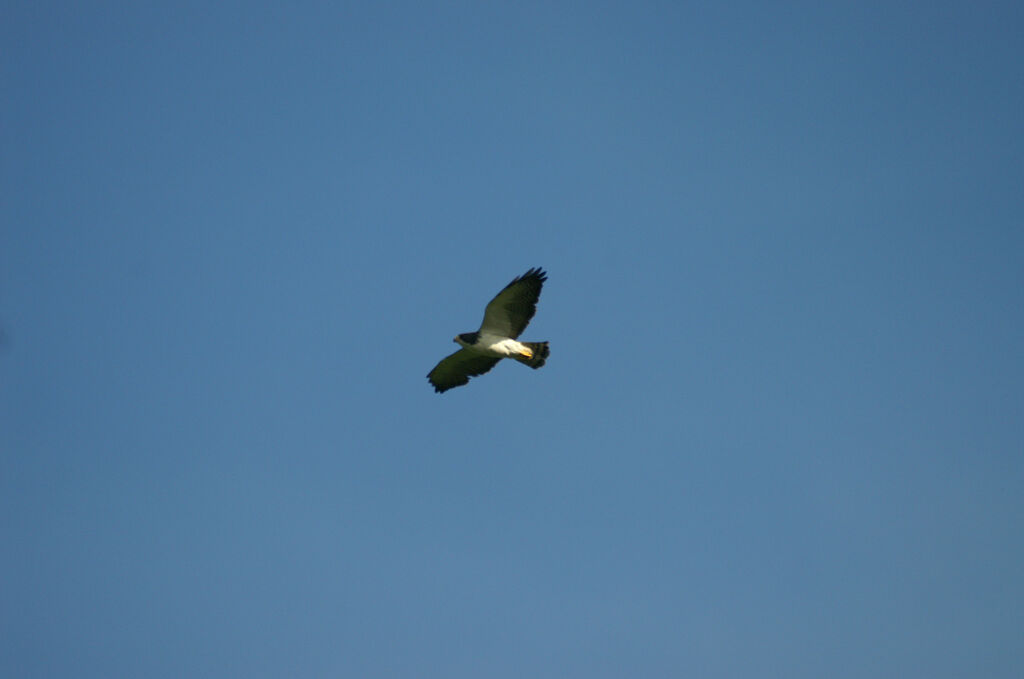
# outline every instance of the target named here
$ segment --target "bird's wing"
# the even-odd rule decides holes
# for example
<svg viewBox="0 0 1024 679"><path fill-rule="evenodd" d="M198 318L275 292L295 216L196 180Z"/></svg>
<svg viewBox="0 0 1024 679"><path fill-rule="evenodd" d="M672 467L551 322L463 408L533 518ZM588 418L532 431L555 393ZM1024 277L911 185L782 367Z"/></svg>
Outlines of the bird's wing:
<svg viewBox="0 0 1024 679"><path fill-rule="evenodd" d="M427 376L429 381L434 387L436 392L441 393L449 389L467 384L470 377L481 375L489 371L501 359L481 355L464 348L442 359Z"/></svg>
<svg viewBox="0 0 1024 679"><path fill-rule="evenodd" d="M487 305L480 332L498 335L515 339L520 335L536 312L536 307L543 284L546 279L546 274L541 268L533 268L511 282Z"/></svg>

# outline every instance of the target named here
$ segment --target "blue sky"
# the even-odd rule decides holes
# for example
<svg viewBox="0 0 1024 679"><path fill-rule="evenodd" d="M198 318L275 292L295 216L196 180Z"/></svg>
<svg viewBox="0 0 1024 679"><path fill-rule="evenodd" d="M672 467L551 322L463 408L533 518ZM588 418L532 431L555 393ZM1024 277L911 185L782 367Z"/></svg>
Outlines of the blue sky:
<svg viewBox="0 0 1024 679"><path fill-rule="evenodd" d="M1024 12L1019 3L885 3L6 3L1 14L0 221L0 675L25 677L907 677L1020 677L1024 666ZM437 396L424 377L505 283L535 265L551 275L526 339L551 341L552 357L541 371L505 363L468 386Z"/></svg>

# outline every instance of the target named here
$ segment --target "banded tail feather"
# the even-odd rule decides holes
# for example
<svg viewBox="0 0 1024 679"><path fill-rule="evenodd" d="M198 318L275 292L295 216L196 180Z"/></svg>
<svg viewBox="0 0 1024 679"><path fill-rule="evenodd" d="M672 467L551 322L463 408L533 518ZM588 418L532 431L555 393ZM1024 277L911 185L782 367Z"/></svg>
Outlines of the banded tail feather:
<svg viewBox="0 0 1024 679"><path fill-rule="evenodd" d="M518 356L513 357L518 361L534 369L542 367L545 363L550 353L548 342L523 342L522 344L529 348L532 352L533 356L529 358Z"/></svg>

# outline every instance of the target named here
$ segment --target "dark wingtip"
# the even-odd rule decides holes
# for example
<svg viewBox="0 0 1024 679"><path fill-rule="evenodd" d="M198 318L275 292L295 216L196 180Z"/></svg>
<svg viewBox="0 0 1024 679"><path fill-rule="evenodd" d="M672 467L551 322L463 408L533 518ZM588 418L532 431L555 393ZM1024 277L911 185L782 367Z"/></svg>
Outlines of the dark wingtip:
<svg viewBox="0 0 1024 679"><path fill-rule="evenodd" d="M543 284L547 279L547 274L542 267L532 267L524 274L513 279L509 285L515 284L515 283L529 279L534 279Z"/></svg>

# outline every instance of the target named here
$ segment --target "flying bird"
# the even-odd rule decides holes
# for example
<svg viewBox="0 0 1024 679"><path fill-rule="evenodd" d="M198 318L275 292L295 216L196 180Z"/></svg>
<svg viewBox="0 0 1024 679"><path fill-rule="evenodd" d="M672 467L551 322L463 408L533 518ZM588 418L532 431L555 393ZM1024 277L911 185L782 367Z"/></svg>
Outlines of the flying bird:
<svg viewBox="0 0 1024 679"><path fill-rule="evenodd" d="M440 361L427 377L437 393L467 384L470 378L486 373L503 358L510 358L536 369L544 365L549 355L548 342L518 342L518 338L534 315L546 273L540 268L533 268L511 281L486 307L480 329L475 332L459 334L454 339L462 348Z"/></svg>

